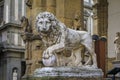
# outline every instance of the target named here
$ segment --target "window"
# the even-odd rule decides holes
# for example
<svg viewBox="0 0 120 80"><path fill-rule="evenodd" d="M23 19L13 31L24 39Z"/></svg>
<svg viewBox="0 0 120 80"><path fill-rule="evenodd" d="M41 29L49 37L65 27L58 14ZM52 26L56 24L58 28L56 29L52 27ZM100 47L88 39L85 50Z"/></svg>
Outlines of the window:
<svg viewBox="0 0 120 80"><path fill-rule="evenodd" d="M18 33L18 45L22 45L22 41L20 33Z"/></svg>
<svg viewBox="0 0 120 80"><path fill-rule="evenodd" d="M15 44L14 40L15 36L14 37L14 32L8 31L7 34L7 43L11 45L14 45Z"/></svg>
<svg viewBox="0 0 120 80"><path fill-rule="evenodd" d="M6 42L7 40L7 32L5 31L3 32L2 33L2 42Z"/></svg>
<svg viewBox="0 0 120 80"><path fill-rule="evenodd" d="M20 19L22 15L22 0L19 0L18 3L18 12L19 10L18 15L19 20Z"/></svg>

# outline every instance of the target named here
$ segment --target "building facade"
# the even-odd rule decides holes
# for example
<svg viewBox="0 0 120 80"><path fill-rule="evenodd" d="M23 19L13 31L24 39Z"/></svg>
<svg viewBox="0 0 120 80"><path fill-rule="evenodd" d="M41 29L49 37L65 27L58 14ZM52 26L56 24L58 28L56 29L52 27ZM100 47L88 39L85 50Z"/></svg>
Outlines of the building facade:
<svg viewBox="0 0 120 80"><path fill-rule="evenodd" d="M22 26L21 28L20 24L21 24L20 20L22 16L26 16L31 24L33 32L36 36L37 33L35 29L35 18L38 13L43 11L47 11L51 12L62 22L67 26L74 29L79 29L88 31L92 35L97 35L101 40L101 37L103 37L107 39L107 40L104 47L101 46L101 41L99 46L97 43L96 51L97 54L102 54L102 56L100 57L104 56L105 63L104 67L106 72L112 68L113 68L112 61L115 60L115 56L114 41L115 33L120 31L119 30L120 26L119 28L120 22L119 24L120 19L119 15L120 13L119 4L119 0L112 1L114 0L65 0L0 0L0 80L12 80L12 78L14 70L17 70L18 78L18 80L20 80L23 75L24 75L25 71L25 66L26 66L24 57L25 45L21 37ZM37 40L34 40L30 41L30 44L31 48L29 48L32 56L30 61L31 63L30 67L31 71L27 73L32 73L37 67L43 67L38 63L41 62L42 49L40 40L35 39ZM75 21L75 16L77 12L79 12L78 17L80 20ZM26 1L31 1L31 3L25 4ZM103 65L103 63L99 61L99 64ZM100 59L103 59L101 58L97 57ZM83 26L82 27L82 28L79 27Z"/></svg>
<svg viewBox="0 0 120 80"><path fill-rule="evenodd" d="M25 64L24 59L24 48L25 50L23 39L22 41L21 35L20 18L25 15L25 4L24 0L0 0L0 80L14 80L12 79L13 77L13 73L15 69L17 72L17 74L18 80L22 79L21 78L23 72L24 74L24 71L22 71L24 64Z"/></svg>

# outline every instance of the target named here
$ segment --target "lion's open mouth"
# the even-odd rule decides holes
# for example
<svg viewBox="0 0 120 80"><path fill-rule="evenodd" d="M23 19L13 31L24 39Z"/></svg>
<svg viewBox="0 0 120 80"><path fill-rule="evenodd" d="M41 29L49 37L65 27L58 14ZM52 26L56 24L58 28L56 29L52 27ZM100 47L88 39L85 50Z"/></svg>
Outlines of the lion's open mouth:
<svg viewBox="0 0 120 80"><path fill-rule="evenodd" d="M49 31L41 31L41 33L45 34L49 34L51 32Z"/></svg>

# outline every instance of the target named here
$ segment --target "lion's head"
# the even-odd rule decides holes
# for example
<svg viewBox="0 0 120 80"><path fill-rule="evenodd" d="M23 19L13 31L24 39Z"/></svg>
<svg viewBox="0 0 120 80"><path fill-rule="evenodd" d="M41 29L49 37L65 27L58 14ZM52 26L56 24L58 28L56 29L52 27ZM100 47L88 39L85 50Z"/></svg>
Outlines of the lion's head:
<svg viewBox="0 0 120 80"><path fill-rule="evenodd" d="M36 18L36 25L38 32L45 33L43 34L49 33L52 29L52 28L56 26L57 22L57 19L56 18L52 13L48 12L42 12L38 14Z"/></svg>

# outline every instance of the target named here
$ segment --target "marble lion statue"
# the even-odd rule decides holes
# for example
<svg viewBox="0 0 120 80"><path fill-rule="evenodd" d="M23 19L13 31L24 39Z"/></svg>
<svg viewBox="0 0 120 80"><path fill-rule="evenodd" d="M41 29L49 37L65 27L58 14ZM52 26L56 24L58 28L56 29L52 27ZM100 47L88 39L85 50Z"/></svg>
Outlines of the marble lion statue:
<svg viewBox="0 0 120 80"><path fill-rule="evenodd" d="M42 55L43 64L46 66L55 66L55 65L57 62L57 58L58 58L56 54L66 49L72 50L71 51L71 56L69 58L68 67L71 64L75 64L72 66L82 66L81 59L82 61L81 52L81 45L84 45L86 49L87 49L89 53L92 57L92 65L89 66L96 68L97 68L96 54L95 53L93 49L92 43L92 39L88 32L84 31L78 31L68 28L53 15L52 13L48 12L42 12L38 14L36 18L36 26L37 30L39 33L46 48L43 52L43 57ZM66 61L65 59L64 61Z"/></svg>

